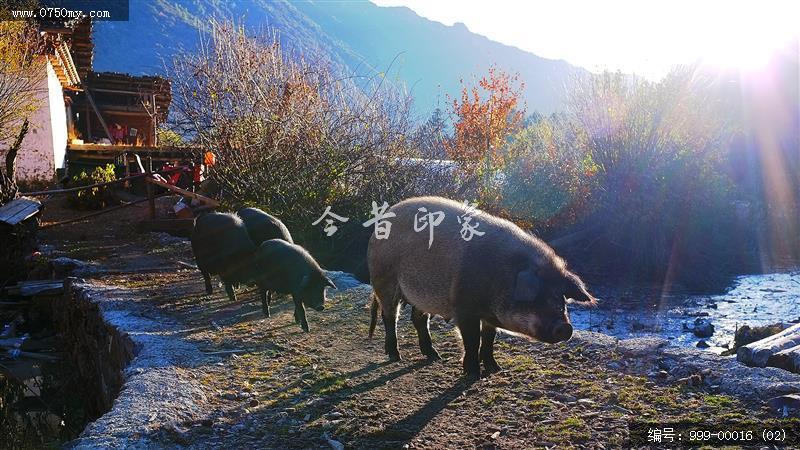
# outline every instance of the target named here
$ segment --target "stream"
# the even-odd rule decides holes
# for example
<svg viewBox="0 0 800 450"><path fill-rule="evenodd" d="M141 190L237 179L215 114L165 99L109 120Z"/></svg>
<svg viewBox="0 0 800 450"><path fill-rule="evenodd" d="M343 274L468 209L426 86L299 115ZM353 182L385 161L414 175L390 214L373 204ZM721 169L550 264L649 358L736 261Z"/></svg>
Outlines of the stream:
<svg viewBox="0 0 800 450"><path fill-rule="evenodd" d="M596 308L584 308L569 305L570 317L576 329L596 331L622 338L628 338L654 335L668 339L675 345L696 346L703 339L709 346L707 350L720 353L732 345L736 329L742 325L759 326L781 323L787 326L800 322L800 269L785 272L754 275L746 275L737 277L728 291L719 295L661 294L659 289L645 288L632 288L626 291L598 289L597 294L601 301ZM711 337L701 339L685 329L687 324L691 328L697 318L706 319L715 327Z"/></svg>

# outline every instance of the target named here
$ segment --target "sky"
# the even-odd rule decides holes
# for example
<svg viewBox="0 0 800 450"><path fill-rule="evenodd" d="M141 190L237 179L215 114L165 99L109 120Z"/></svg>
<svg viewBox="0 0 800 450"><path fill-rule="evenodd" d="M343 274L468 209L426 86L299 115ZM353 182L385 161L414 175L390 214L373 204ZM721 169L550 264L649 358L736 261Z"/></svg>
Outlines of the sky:
<svg viewBox="0 0 800 450"><path fill-rule="evenodd" d="M730 0L726 1L706 0L642 0L598 1L556 0L542 1L520 0L371 0L381 6L407 6L421 16L448 25L461 22L474 32L508 45L512 45L542 57L565 60L593 71L611 70L637 74L652 79L659 79L674 65L702 61L719 67L758 68L776 48L800 32L800 0Z"/></svg>

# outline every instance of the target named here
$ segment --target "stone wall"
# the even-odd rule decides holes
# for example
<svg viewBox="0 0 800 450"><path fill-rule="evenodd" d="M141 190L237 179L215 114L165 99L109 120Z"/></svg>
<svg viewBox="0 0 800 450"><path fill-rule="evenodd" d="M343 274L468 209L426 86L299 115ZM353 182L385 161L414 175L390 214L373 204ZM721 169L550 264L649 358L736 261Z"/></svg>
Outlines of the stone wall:
<svg viewBox="0 0 800 450"><path fill-rule="evenodd" d="M87 294L85 290L73 284L70 278L65 283L63 297L52 302L50 306L50 314L57 332L67 355L78 371L77 377L85 394L87 411L92 418L99 417L111 409L125 380L124 370L135 356L136 350L135 345L129 336L106 322L99 307Z"/></svg>

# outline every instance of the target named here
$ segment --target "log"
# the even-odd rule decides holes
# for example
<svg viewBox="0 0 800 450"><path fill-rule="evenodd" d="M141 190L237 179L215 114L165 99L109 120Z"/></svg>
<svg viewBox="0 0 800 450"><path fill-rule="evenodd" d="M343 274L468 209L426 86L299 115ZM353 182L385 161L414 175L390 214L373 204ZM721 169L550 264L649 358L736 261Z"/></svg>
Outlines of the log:
<svg viewBox="0 0 800 450"><path fill-rule="evenodd" d="M602 229L605 224L595 223L584 228L566 235L560 236L549 241L547 244L554 248L564 248L585 240L587 237L595 235Z"/></svg>
<svg viewBox="0 0 800 450"><path fill-rule="evenodd" d="M800 324L797 324L774 335L739 348L737 352L737 360L747 365L761 367L767 367L771 355L787 349L800 345Z"/></svg>
<svg viewBox="0 0 800 450"><path fill-rule="evenodd" d="M6 354L15 357L22 357L40 360L51 361L57 361L61 359L61 357L42 353L38 353L22 351L14 349L12 350L8 350Z"/></svg>
<svg viewBox="0 0 800 450"><path fill-rule="evenodd" d="M796 373L800 373L800 344L780 351L770 356L767 365L784 369Z"/></svg>
<svg viewBox="0 0 800 450"><path fill-rule="evenodd" d="M25 340L24 338L13 337L15 338L8 338L0 339L0 347L7 348L19 348Z"/></svg>
<svg viewBox="0 0 800 450"><path fill-rule="evenodd" d="M39 280L35 281L30 281L20 282L13 286L5 287L6 292L10 295L24 296L25 297L41 294L49 294L62 292L64 283L63 280Z"/></svg>
<svg viewBox="0 0 800 450"><path fill-rule="evenodd" d="M196 193L185 190L161 181L159 181L153 178L147 178L147 182L164 188L181 195L187 197L197 200L207 205L214 207L219 207L220 203L215 200Z"/></svg>

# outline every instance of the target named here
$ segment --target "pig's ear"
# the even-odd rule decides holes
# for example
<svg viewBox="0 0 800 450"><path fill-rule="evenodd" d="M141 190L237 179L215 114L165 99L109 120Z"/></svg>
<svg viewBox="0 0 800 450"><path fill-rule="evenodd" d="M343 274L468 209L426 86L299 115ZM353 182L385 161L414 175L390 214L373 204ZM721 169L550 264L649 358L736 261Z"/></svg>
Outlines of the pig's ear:
<svg viewBox="0 0 800 450"><path fill-rule="evenodd" d="M577 275L570 272L568 272L565 278L566 286L564 293L564 297L569 300L575 302L590 305L596 305L596 299L590 294L588 292L584 284Z"/></svg>
<svg viewBox="0 0 800 450"><path fill-rule="evenodd" d="M533 303L537 297L542 283L532 269L528 268L520 271L516 277L512 300L515 303Z"/></svg>

